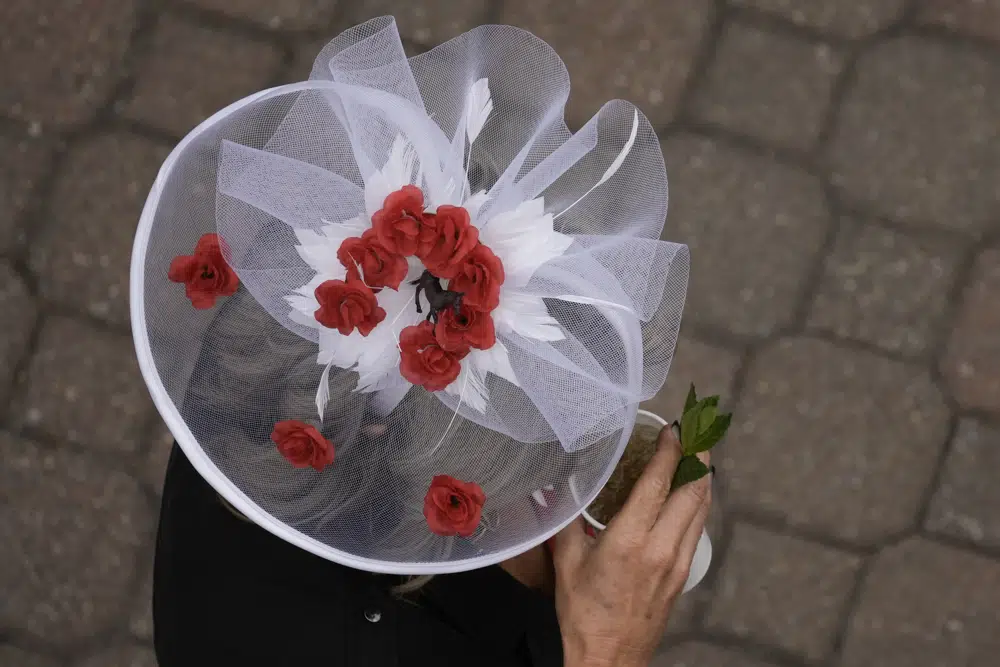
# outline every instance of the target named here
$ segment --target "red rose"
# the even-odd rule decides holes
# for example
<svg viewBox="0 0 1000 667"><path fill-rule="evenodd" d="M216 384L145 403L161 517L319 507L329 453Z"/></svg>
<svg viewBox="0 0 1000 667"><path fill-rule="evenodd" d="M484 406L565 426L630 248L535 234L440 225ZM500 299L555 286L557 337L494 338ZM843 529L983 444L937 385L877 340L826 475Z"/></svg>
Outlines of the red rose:
<svg viewBox="0 0 1000 667"><path fill-rule="evenodd" d="M426 321L418 325L405 327L400 333L399 344L401 357L400 364L400 372L405 379L414 384L422 386L429 391L439 391L451 384L459 375L461 368L460 360L469 352L467 347L464 351L450 352L443 349L434 335L434 325Z"/></svg>
<svg viewBox="0 0 1000 667"><path fill-rule="evenodd" d="M479 233L477 228L471 225L469 214L465 208L447 205L441 205L435 214L427 214L423 222L417 254L431 273L439 278L453 278L460 269L462 260L478 245Z"/></svg>
<svg viewBox="0 0 1000 667"><path fill-rule="evenodd" d="M388 195L384 201L383 207L372 216L373 228L381 245L392 253L404 256L410 256L416 254L424 209L423 195L420 189L413 185L406 185L401 189Z"/></svg>
<svg viewBox="0 0 1000 667"><path fill-rule="evenodd" d="M337 280L328 280L320 284L315 291L315 296L320 305L314 316L319 323L329 328L337 329L342 335L349 335L356 326L363 336L367 336L386 316L385 310L379 307L373 291L358 278L349 276L347 281Z"/></svg>
<svg viewBox="0 0 1000 667"><path fill-rule="evenodd" d="M486 500L486 495L480 486L473 482L465 482L446 475L434 476L424 501L424 515L430 529L433 533L443 536L459 535L463 537L469 537L473 535L481 520L483 504Z"/></svg>
<svg viewBox="0 0 1000 667"><path fill-rule="evenodd" d="M338 259L347 270L349 276L360 278L357 268L360 266L364 281L369 287L376 288L388 287L397 290L400 283L405 277L409 268L405 257L390 252L378 242L376 233L372 228L364 232L361 237L352 237L344 240L337 252Z"/></svg>
<svg viewBox="0 0 1000 667"><path fill-rule="evenodd" d="M181 255L173 259L168 270L168 277L172 282L185 283L187 295L195 309L206 309L214 306L217 296L229 296L235 293L239 286L239 279L236 274L224 259L220 241L216 233L203 234L199 240L192 255Z"/></svg>
<svg viewBox="0 0 1000 667"><path fill-rule="evenodd" d="M298 420L288 420L275 423L270 439L276 443L278 451L296 468L312 467L318 471L322 471L325 466L333 463L335 456L334 446L314 427Z"/></svg>
<svg viewBox="0 0 1000 667"><path fill-rule="evenodd" d="M494 345L496 341L494 323L489 313L475 310L463 306L457 316L454 308L447 308L439 312L439 318L435 328L435 336L442 348L447 351L459 351L471 347L483 350L487 350Z"/></svg>
<svg viewBox="0 0 1000 667"><path fill-rule="evenodd" d="M500 288L505 278L502 262L489 248L480 243L468 254L454 278L449 282L448 289L463 294L462 303L478 310L489 312L498 307Z"/></svg>

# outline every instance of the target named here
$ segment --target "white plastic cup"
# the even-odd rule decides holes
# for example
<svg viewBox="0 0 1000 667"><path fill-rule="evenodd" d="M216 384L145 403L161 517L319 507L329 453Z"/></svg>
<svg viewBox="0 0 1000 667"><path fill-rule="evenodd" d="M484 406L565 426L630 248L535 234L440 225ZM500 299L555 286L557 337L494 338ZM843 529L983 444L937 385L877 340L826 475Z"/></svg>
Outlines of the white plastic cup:
<svg viewBox="0 0 1000 667"><path fill-rule="evenodd" d="M712 553L712 546L711 541L705 529L703 528L691 565L688 578L682 592L686 593L695 587L705 576L711 563ZM660 416L645 410L638 410L636 418L636 426L650 426L660 430L669 423ZM582 515L586 522L597 531L604 531L606 526L594 518L584 508Z"/></svg>

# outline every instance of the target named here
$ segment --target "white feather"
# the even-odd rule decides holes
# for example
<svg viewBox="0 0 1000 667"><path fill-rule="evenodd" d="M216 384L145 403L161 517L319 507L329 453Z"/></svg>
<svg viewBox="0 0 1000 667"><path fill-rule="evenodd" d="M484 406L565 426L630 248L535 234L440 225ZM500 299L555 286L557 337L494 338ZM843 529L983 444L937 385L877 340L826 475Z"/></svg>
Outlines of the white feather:
<svg viewBox="0 0 1000 667"><path fill-rule="evenodd" d="M499 307L492 312L497 333L515 333L526 338L550 342L565 339L565 334L556 320L550 316L542 298L502 289Z"/></svg>
<svg viewBox="0 0 1000 667"><path fill-rule="evenodd" d="M504 212L490 219L488 224L482 228L480 238L502 261L506 276L505 285L509 287L522 287L543 264L564 254L574 241L572 237L553 230L553 215L544 213L544 199L538 198L522 203L512 210Z"/></svg>
<svg viewBox="0 0 1000 667"><path fill-rule="evenodd" d="M462 205L468 212L474 224L476 223L476 219L480 208L489 200L490 196L484 189L467 198Z"/></svg>
<svg viewBox="0 0 1000 667"><path fill-rule="evenodd" d="M413 170L416 159L416 154L412 146L401 135L397 135L390 149L386 162L381 169L373 172L365 182L365 204L369 217L381 209L385 199L389 194L398 190L404 186L414 183L414 177ZM420 183L420 175L418 174L415 182Z"/></svg>
<svg viewBox="0 0 1000 667"><path fill-rule="evenodd" d="M319 385L316 397L316 405L320 421L323 421L325 408L329 400L330 391L329 390L329 378L332 365L332 362L326 365L320 379Z"/></svg>
<svg viewBox="0 0 1000 667"><path fill-rule="evenodd" d="M471 86L467 97L466 108L466 132L470 145L475 141L488 119L493 108L493 104L487 78L481 78Z"/></svg>
<svg viewBox="0 0 1000 667"><path fill-rule="evenodd" d="M564 214L583 199L589 195L592 191L612 177L618 170L624 162L628 154L631 150L635 142L637 135L639 121L638 116L638 111L634 109L634 115L632 128L628 139L618 155L601 177L587 192L554 217L557 218Z"/></svg>

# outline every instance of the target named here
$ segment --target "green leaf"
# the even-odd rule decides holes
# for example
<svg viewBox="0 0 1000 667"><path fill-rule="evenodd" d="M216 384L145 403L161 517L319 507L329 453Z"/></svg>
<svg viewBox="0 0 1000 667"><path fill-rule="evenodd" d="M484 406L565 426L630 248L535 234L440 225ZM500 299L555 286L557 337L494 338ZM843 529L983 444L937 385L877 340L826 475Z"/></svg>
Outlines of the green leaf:
<svg viewBox="0 0 1000 667"><path fill-rule="evenodd" d="M703 477L709 473L709 468L699 459L695 456L689 456L685 455L680 460L671 483L671 492L688 483L695 481Z"/></svg>
<svg viewBox="0 0 1000 667"><path fill-rule="evenodd" d="M686 451L689 445L693 445L697 437L700 415L705 406L703 402L698 402L689 410L685 411L681 420L681 437L682 450Z"/></svg>
<svg viewBox="0 0 1000 667"><path fill-rule="evenodd" d="M693 408L698 401L694 384L692 383L690 386L689 391L686 398L684 406L683 413L687 413L691 408Z"/></svg>
<svg viewBox="0 0 1000 667"><path fill-rule="evenodd" d="M699 415L698 430L698 435L705 432L712 424L715 420L718 414L718 408L714 405L707 404Z"/></svg>
<svg viewBox="0 0 1000 667"><path fill-rule="evenodd" d="M686 447L684 449L684 455L690 455L709 450L722 439L728 430L731 422L732 414L730 413L718 416L705 431L699 433L690 449Z"/></svg>

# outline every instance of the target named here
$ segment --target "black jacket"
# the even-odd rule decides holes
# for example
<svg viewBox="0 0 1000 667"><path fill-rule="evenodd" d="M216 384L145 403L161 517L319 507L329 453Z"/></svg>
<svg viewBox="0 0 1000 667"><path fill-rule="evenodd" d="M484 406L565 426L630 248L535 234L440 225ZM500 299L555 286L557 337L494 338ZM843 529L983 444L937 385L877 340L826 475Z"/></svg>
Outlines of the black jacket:
<svg viewBox="0 0 1000 667"><path fill-rule="evenodd" d="M401 599L387 590L401 581L398 577L371 574L334 564L293 546L231 513L175 445L167 470L155 556L154 593L155 646L160 667L307 667L432 665L436 667L504 666L561 667L561 641L552 600L520 584L497 565L468 573L438 576L418 593Z"/></svg>

